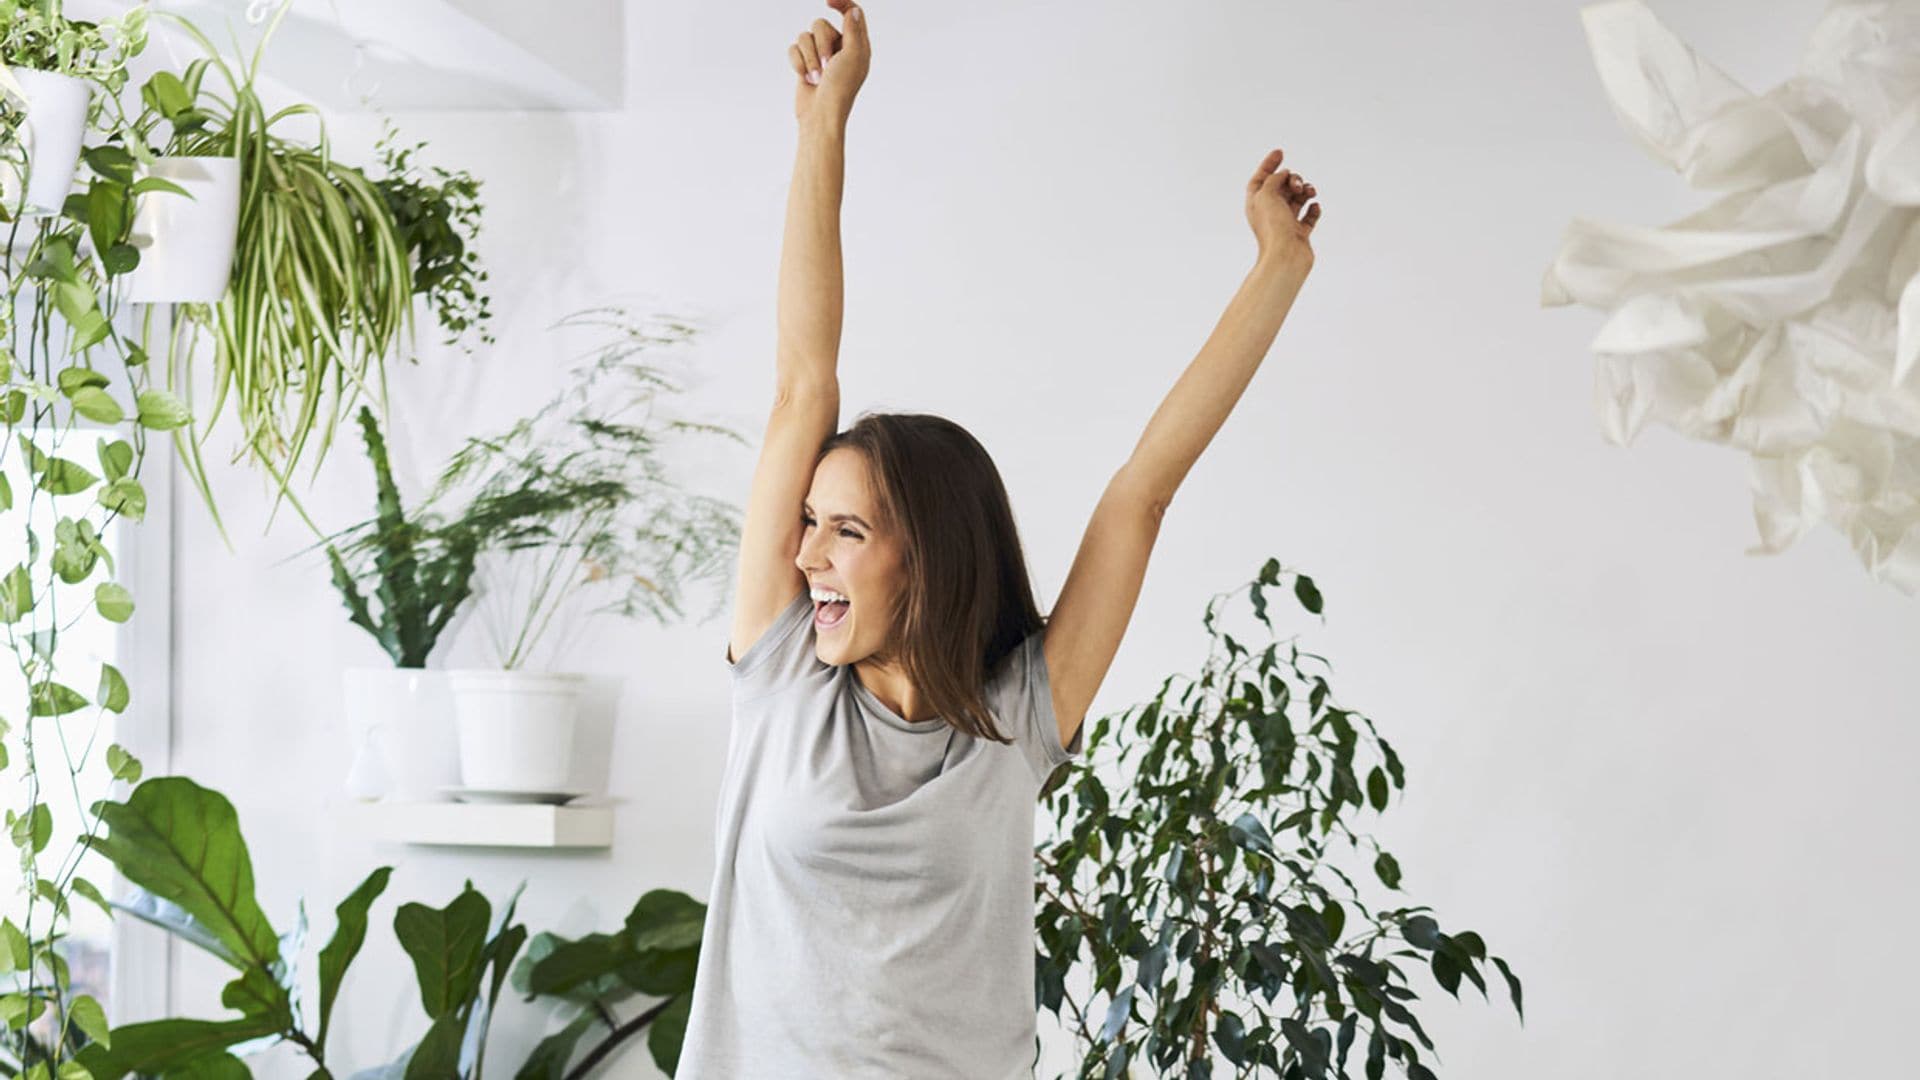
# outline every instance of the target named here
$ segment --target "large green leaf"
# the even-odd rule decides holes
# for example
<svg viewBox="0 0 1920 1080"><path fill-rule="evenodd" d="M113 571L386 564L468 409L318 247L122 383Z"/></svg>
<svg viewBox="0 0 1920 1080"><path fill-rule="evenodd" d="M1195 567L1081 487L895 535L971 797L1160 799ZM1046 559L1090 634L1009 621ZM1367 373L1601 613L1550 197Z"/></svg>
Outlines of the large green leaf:
<svg viewBox="0 0 1920 1080"><path fill-rule="evenodd" d="M281 964L277 936L256 901L250 858L232 804L223 796L184 777L156 777L139 784L125 803L102 801L93 806L108 830L94 844L130 881L183 909L227 950L230 963L273 971Z"/></svg>
<svg viewBox="0 0 1920 1080"><path fill-rule="evenodd" d="M648 1036L649 1051L659 1069L671 1076L676 1072L690 1011L692 997L690 992L677 996L653 1021Z"/></svg>
<svg viewBox="0 0 1920 1080"><path fill-rule="evenodd" d="M459 1076L459 1062L464 1023L459 1016L451 1013L438 1017L416 1048L407 1065L404 1075L405 1080L453 1080Z"/></svg>
<svg viewBox="0 0 1920 1080"><path fill-rule="evenodd" d="M260 1019L248 1018L229 1021L213 1021L190 1019L169 1019L123 1026L112 1029L112 1045L91 1044L76 1056L94 1080L119 1080L134 1071L166 1074L245 1041L275 1032Z"/></svg>
<svg viewBox="0 0 1920 1080"><path fill-rule="evenodd" d="M397 938L414 962L423 1008L434 1021L458 1010L477 995L480 985L483 954L487 944L491 905L470 883L444 910L417 903L403 904L396 913L394 927Z"/></svg>
<svg viewBox="0 0 1920 1080"><path fill-rule="evenodd" d="M335 934L319 954L320 1006L319 1032L316 1041L324 1052L332 1009L344 974L364 942L370 905L387 888L392 867L382 866L373 871L351 894L336 907L337 923Z"/></svg>

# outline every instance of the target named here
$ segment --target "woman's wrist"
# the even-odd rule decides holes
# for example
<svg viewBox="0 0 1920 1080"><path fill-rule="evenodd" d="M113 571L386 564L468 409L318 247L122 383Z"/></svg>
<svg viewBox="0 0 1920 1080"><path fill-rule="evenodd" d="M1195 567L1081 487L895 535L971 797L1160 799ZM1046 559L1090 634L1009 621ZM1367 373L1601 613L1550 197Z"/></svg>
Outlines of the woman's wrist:
<svg viewBox="0 0 1920 1080"><path fill-rule="evenodd" d="M845 138L846 118L828 116L815 118L810 116L799 123L800 136L804 139L838 142Z"/></svg>

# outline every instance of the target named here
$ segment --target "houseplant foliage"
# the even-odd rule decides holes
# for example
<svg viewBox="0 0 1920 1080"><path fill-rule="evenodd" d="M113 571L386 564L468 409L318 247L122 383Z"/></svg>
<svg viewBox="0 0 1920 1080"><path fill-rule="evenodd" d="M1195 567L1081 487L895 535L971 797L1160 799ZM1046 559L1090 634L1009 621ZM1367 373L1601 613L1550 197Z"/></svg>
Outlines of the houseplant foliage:
<svg viewBox="0 0 1920 1080"><path fill-rule="evenodd" d="M1216 1050L1240 1076L1381 1078L1389 1060L1415 1080L1436 1076L1422 1054L1435 1049L1411 1009L1407 971L1420 966L1456 998L1462 978L1487 994L1484 964L1499 969L1517 1013L1522 1009L1521 982L1474 930L1444 931L1425 905L1370 909L1340 862L1358 852L1387 890L1401 890L1401 870L1391 854L1353 826L1368 809L1384 814L1392 791L1405 788L1404 765L1368 717L1335 704L1322 659L1278 638L1258 650L1241 643L1217 621L1221 601L1246 592L1256 619L1272 634L1267 591L1288 589L1308 612L1319 615L1323 599L1311 578L1267 561L1249 585L1210 600L1203 622L1212 640L1200 677L1169 676L1151 701L1093 723L1082 758L1052 776L1041 796L1057 827L1036 849L1040 882L1038 1000L1076 1032L1082 1077L1127 1075L1130 1065L1182 1077L1211 1077ZM1110 791L1095 771L1095 756L1113 758L1109 773L1133 777L1125 788Z"/></svg>
<svg viewBox="0 0 1920 1080"><path fill-rule="evenodd" d="M466 171L421 165L417 159L426 143L403 144L390 121L377 148L385 174L374 182L395 221L397 233L413 267L413 291L431 307L448 344L467 343L473 337L483 344L492 344L490 299L484 290L488 276L472 243L481 225L480 182Z"/></svg>
<svg viewBox="0 0 1920 1080"><path fill-rule="evenodd" d="M477 551L484 538L473 529L445 526L432 516L408 516L392 474L386 443L371 409L363 405L358 418L376 482L376 516L336 536L337 542L349 544L360 570L357 575L334 542L325 545L335 587L349 610L351 621L373 635L399 668L423 668L441 634L470 595Z"/></svg>
<svg viewBox="0 0 1920 1080"><path fill-rule="evenodd" d="M663 622L682 614L683 591L691 581L724 581L741 527L736 506L686 490L674 481L663 451L678 435L717 434L745 443L729 428L656 414L661 397L684 389L668 369L641 356L645 351L687 342L695 331L679 320L640 321L621 308L596 308L569 316L558 327L588 327L601 336L562 393L497 435L469 438L448 462L425 499L409 513L393 485L383 442L368 441L377 481L377 515L328 538L333 578L353 621L373 634L402 667L423 659L476 578L486 583L479 613L500 668L521 669L542 647L559 654L559 641L593 614L647 615Z"/></svg>
<svg viewBox="0 0 1920 1080"><path fill-rule="evenodd" d="M231 1014L221 1020L172 1018L118 1026L79 1053L78 1062L94 1080L116 1080L134 1073L217 1078L248 1076L242 1056L281 1042L295 1045L313 1064L310 1080L347 1076L327 1055L330 1025L350 968L374 924L373 908L390 883L391 867L377 867L336 906L334 932L317 954L317 1006L310 1018L299 995L304 977L298 966L306 917L288 934L277 933L258 904L249 854L230 801L182 776L142 781L125 802L103 801L96 807L107 828L96 845L139 890L121 909L164 928L224 961L236 971L220 998ZM444 908L413 902L396 905L392 930L412 963L425 1023L425 1033L393 1062L352 1073L353 1080L481 1080L487 1061L486 1033L509 978L531 1001L543 995L584 1006L586 1019L545 1040L513 1074L523 1080L581 1076L639 1030L647 1029L655 1061L677 1060L705 907L677 892L657 889L641 897L620 932L572 941L543 933L529 942L527 927L514 921L519 889L500 912L470 882ZM612 1024L611 1003L636 991L668 998L626 1024ZM613 1028L570 1073L565 1067L583 1035L599 1021Z"/></svg>
<svg viewBox="0 0 1920 1080"><path fill-rule="evenodd" d="M485 275L472 244L480 227L479 183L466 173L415 165L422 143L402 148L391 129L379 148L386 175L376 179L335 157L318 110L309 104L270 109L255 90L266 47L290 5L282 5L244 66L229 63L207 37L183 19L176 20L207 52L180 76L160 75L146 104L171 125L170 154L234 156L240 162L241 206L232 282L218 305L181 305L178 322L166 325L165 367L170 386L192 402L201 345L212 343L210 401L198 423L179 440L191 476L208 508L220 519L201 453L211 430L230 403L241 430L235 458L259 466L274 480L278 495L301 507L289 486L296 466L311 453L310 469L319 470L342 417L365 395L385 407L385 362L412 346L415 298L431 307L452 341L470 333L490 342Z"/></svg>
<svg viewBox="0 0 1920 1080"><path fill-rule="evenodd" d="M480 619L500 667L520 670L545 644L550 655L563 653L565 636L594 614L646 615L662 622L682 615L682 590L694 580L724 581L740 532L739 509L724 501L686 491L672 479L663 450L678 436L712 434L746 445L740 434L713 424L656 415L661 396L684 390L668 369L645 358L647 351L682 344L694 337L694 327L675 319L638 320L619 307L576 312L558 326L590 328L603 336L561 394L502 434L469 439L436 481L433 499L459 498L465 507L458 526L482 535Z"/></svg>
<svg viewBox="0 0 1920 1080"><path fill-rule="evenodd" d="M134 614L134 598L121 582L106 538L115 526L141 521L148 500L140 479L150 432L173 430L189 420L185 407L152 380L145 355L119 328L119 281L140 259L126 239L134 198L153 187L134 177L136 154L113 92L126 84L125 62L145 44L145 9L95 24L67 20L56 3L0 7L6 59L85 78L91 87L80 168L60 213L26 219L9 206L0 269L7 293L0 311L0 465L0 528L10 529L21 559L0 572L0 638L19 677L16 700L0 708L0 757L8 837L17 851L24 908L20 923L0 918L0 1071L36 1077L72 1077L75 1050L106 1035L105 1008L92 991L74 986L66 950L77 902L107 907L87 853L98 822L81 801L79 776L98 753L118 780L138 780L141 764L110 737L111 718L131 704L128 682L114 665L79 661L63 643L82 621L124 622ZM6 153L26 159L11 106L7 106Z"/></svg>
<svg viewBox="0 0 1920 1080"><path fill-rule="evenodd" d="M196 347L203 336L211 339L213 355L209 405L181 443L192 479L211 508L214 504L200 452L210 431L230 402L241 428L239 458L265 469L286 496L292 474L317 434L316 469L330 444L339 417L365 391L381 394L384 360L411 331L413 277L387 201L361 170L334 159L319 111L309 104L269 110L255 90L265 49L288 7L283 4L245 65L237 70L201 32L183 19L178 24L206 50L206 65L189 70L184 108L174 108L173 153L234 156L240 163L241 206L232 282L219 305L183 305L184 326L167 328L166 373L172 387L191 402Z"/></svg>

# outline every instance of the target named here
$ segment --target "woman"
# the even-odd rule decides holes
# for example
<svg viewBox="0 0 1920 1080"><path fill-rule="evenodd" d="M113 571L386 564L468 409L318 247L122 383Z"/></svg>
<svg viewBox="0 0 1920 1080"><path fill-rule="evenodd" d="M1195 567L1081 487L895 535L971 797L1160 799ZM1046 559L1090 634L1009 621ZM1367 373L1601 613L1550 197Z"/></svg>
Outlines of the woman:
<svg viewBox="0 0 1920 1080"><path fill-rule="evenodd" d="M780 269L776 396L749 498L729 648L734 723L716 825L717 862L678 1078L1031 1078L1035 1047L1033 830L1036 798L1051 770L1078 753L1081 724L1127 627L1162 516L1180 482L1247 386L1313 263L1309 239L1320 213L1313 188L1267 154L1246 187L1246 213L1259 245L1255 265L1210 338L1151 419L1137 448L1106 486L1050 617L1037 611L1005 489L986 451L958 425L926 414L867 415L838 435L842 268L838 234L846 123L872 54L863 11L851 0L826 0L843 18L839 30L821 18L789 48L800 133Z"/></svg>

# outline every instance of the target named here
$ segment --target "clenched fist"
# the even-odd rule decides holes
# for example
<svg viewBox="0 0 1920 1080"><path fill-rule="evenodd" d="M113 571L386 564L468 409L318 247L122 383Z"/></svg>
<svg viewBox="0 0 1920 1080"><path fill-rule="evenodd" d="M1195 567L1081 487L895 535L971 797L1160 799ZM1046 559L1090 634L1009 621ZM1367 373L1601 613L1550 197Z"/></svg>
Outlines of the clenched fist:
<svg viewBox="0 0 1920 1080"><path fill-rule="evenodd" d="M829 7L842 13L842 27L836 30L826 18L819 18L788 48L790 62L798 77L795 104L796 118L803 123L817 120L844 123L850 114L853 101L868 72L871 52L864 12L853 0L826 0Z"/></svg>

